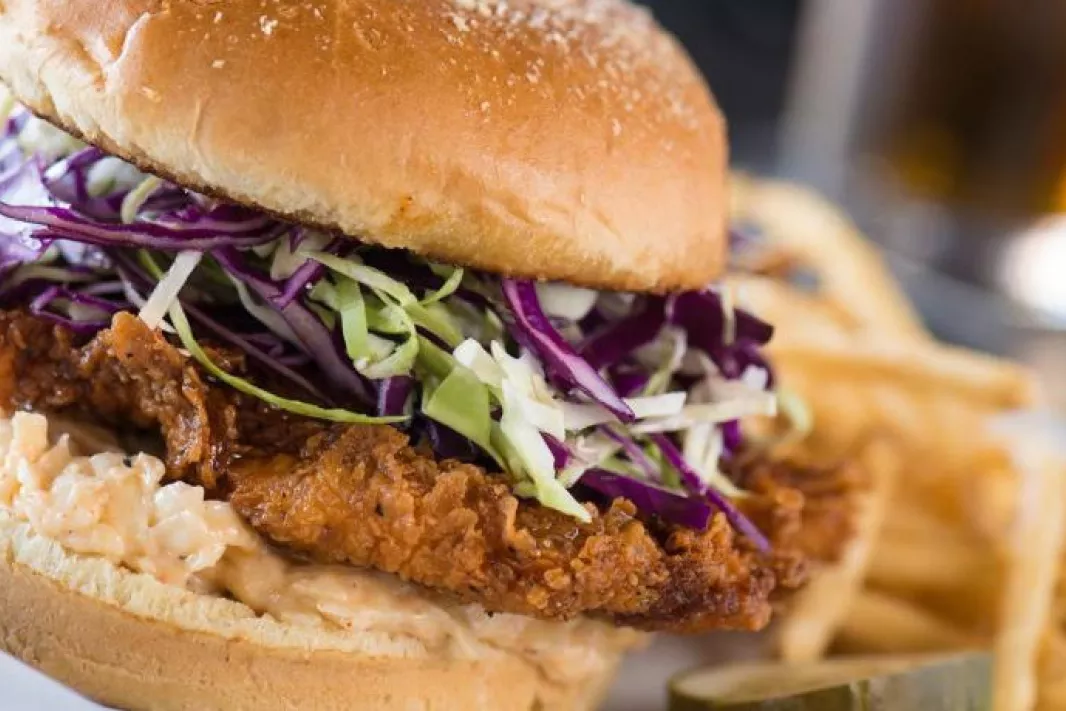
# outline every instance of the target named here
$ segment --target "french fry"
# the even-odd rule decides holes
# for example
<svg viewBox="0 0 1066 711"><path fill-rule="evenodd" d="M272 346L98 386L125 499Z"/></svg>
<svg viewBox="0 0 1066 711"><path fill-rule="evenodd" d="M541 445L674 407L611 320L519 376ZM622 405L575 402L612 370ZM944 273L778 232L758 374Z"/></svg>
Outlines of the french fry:
<svg viewBox="0 0 1066 711"><path fill-rule="evenodd" d="M883 333L911 341L930 340L916 313L886 268L879 254L850 221L824 199L805 189L784 182L753 180L736 174L733 179L733 213L735 219L760 226L774 242L785 247L817 272L822 283L822 291L861 322Z"/></svg>
<svg viewBox="0 0 1066 711"><path fill-rule="evenodd" d="M920 652L959 650L982 646L982 640L922 609L913 603L882 593L866 589L856 596L840 631L837 643L841 649L879 653Z"/></svg>
<svg viewBox="0 0 1066 711"><path fill-rule="evenodd" d="M1039 690L1039 699L1037 707L1037 711L1061 711L1066 708L1066 678L1058 678L1040 682L1041 686Z"/></svg>
<svg viewBox="0 0 1066 711"><path fill-rule="evenodd" d="M897 493L892 505L892 515L887 516L882 531L882 538L917 545L928 545L930 541L950 546L972 546L977 538L971 532L963 529L957 521L947 520L935 514L924 499Z"/></svg>
<svg viewBox="0 0 1066 711"><path fill-rule="evenodd" d="M903 589L917 592L945 590L956 590L961 584L973 586L992 578L994 583L999 571L996 559L976 547L935 539L928 539L924 541L906 541L886 535L881 537L875 545L867 579L869 583L882 589Z"/></svg>
<svg viewBox="0 0 1066 711"><path fill-rule="evenodd" d="M981 404L1003 410L1028 406L1037 401L1036 386L1030 374L1016 365L981 355L937 345L919 346L870 340L857 342L853 339L839 342L815 342L778 344L772 348L775 358L794 367L834 372L837 378L855 378L889 383L895 388L923 392L928 395L949 394L954 398L964 398L972 404Z"/></svg>
<svg viewBox="0 0 1066 711"><path fill-rule="evenodd" d="M1045 637L1041 658L1037 710L1042 711L1060 711L1066 708L1066 633L1061 628L1050 631Z"/></svg>
<svg viewBox="0 0 1066 711"><path fill-rule="evenodd" d="M1020 473L1014 468L976 457L971 470L982 472L982 476L969 479L969 486L963 486L961 499L965 507L967 519L971 529L983 535L987 540L1001 543L1009 538L1017 516L1019 498L1021 494L1019 485Z"/></svg>
<svg viewBox="0 0 1066 711"><path fill-rule="evenodd" d="M995 647L998 662L995 671L995 708L999 711L1028 711L1037 700L1037 662L1043 640L1049 625L1063 551L1063 539L1066 534L1066 474L1061 457L1061 444L1041 441L1039 435L1029 431L1016 438L1011 444L1022 477L1017 526L1011 541L1013 564L1004 588L1000 620L1000 631Z"/></svg>
<svg viewBox="0 0 1066 711"><path fill-rule="evenodd" d="M779 345L783 343L848 339L852 333L863 325L844 309L830 300L820 295L798 291L787 283L770 278L747 275L734 275L725 280L725 285L732 289L740 305L775 325L774 344Z"/></svg>

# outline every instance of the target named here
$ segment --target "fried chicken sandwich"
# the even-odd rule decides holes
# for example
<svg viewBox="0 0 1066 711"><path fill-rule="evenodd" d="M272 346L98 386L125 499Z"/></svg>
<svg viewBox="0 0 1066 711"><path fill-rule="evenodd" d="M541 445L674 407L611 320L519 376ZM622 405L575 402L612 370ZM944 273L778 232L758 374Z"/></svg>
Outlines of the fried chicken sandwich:
<svg viewBox="0 0 1066 711"><path fill-rule="evenodd" d="M645 12L618 0L1 0L0 13L0 197L0 646L84 693L116 707L166 709L589 708L596 703L621 654L649 631L755 630L768 623L773 599L803 582L810 548L802 481L824 482L829 473L783 471L752 448L738 423L775 410L772 370L759 353L773 329L714 287L727 253L725 127L713 99L683 51Z"/></svg>

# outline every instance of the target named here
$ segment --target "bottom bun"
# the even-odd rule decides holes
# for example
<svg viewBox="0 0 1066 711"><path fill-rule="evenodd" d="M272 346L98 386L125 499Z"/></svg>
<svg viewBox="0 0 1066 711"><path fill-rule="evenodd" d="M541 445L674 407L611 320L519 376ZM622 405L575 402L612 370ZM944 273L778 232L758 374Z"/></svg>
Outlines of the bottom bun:
<svg viewBox="0 0 1066 711"><path fill-rule="evenodd" d="M74 555L53 540L34 533L28 525L0 509L0 645L6 651L103 704L126 709L256 709L413 709L438 711L452 709L590 709L596 706L610 681L622 650L595 650L613 660L593 677L560 688L547 685L535 666L513 653L485 651L470 658L442 658L385 644L380 654L366 650L365 640L347 645L339 632L282 623L224 598L194 593L120 567L102 558Z"/></svg>

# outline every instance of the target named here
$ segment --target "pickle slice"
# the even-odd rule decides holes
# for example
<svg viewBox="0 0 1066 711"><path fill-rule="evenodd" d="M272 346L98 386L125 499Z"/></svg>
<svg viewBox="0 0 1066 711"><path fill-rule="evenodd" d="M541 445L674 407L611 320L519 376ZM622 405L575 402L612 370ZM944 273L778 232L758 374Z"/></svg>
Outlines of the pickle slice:
<svg viewBox="0 0 1066 711"><path fill-rule="evenodd" d="M670 711L704 711L712 708L739 711L989 711L992 702L991 659L989 654L974 653L948 656L870 657L842 658L802 664L759 663L694 670L675 677L670 684Z"/></svg>

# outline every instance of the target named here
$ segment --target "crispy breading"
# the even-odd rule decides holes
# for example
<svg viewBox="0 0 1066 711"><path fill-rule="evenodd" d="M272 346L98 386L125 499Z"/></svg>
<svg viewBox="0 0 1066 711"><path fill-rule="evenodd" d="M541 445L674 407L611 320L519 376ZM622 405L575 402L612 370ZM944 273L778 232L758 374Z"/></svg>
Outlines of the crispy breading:
<svg viewBox="0 0 1066 711"><path fill-rule="evenodd" d="M476 467L452 461L439 462L412 449L396 429L379 427L333 427L312 438L298 455L244 458L231 466L232 505L268 538L319 560L373 566L483 604L490 610L503 610L548 618L568 618L580 613L606 615L637 626L680 629L758 627L767 621L766 599L777 583L795 585L803 578L800 558L785 551L765 561L739 543L723 517L717 517L706 532L644 525L629 502L618 500L602 513L591 506L592 522L586 525L536 503L516 499L504 483ZM802 502L794 493L783 491L776 512L787 509L786 522L794 521Z"/></svg>
<svg viewBox="0 0 1066 711"><path fill-rule="evenodd" d="M836 563L847 544L855 534L855 513L856 493L867 490L871 483L863 471L852 461L842 462L829 467L818 465L808 459L802 460L793 455L786 458L763 458L751 460L740 466L729 468L728 473L738 485L745 489L765 495L775 491L796 491L803 495L802 518L791 522L794 528L785 537L807 557L820 563Z"/></svg>
<svg viewBox="0 0 1066 711"><path fill-rule="evenodd" d="M773 554L761 554L736 535L721 514L702 532L642 519L630 503L621 499L602 509L586 504L593 518L588 525L532 501L516 499L502 477L459 461L440 461L409 445L404 434L389 426L333 425L287 415L209 381L181 351L129 313L117 315L112 327L82 345L63 329L18 312L0 315L0 401L11 407L83 412L119 426L154 429L162 435L169 475L204 485L213 495L226 497L257 531L275 544L310 559L379 569L495 611L564 620L584 613L643 628L687 631L760 628L769 621L771 596L804 582L807 550L821 549L800 524L805 495L779 482L845 480L838 471L798 474L781 465L757 464L745 475L755 493L742 506L773 542ZM839 535L835 516L828 516L821 542ZM215 352L229 370L241 371L242 359ZM839 489L822 485L830 501ZM819 485L805 487L819 497Z"/></svg>

